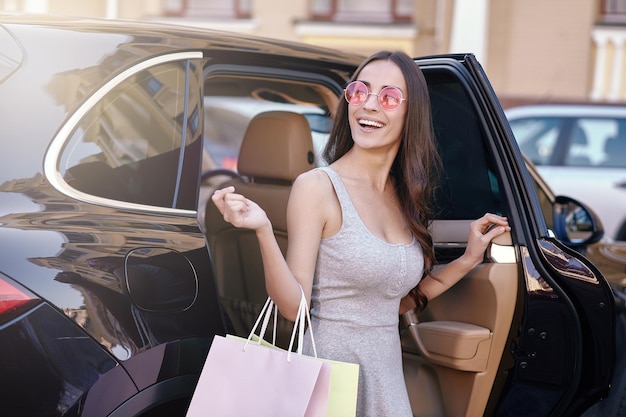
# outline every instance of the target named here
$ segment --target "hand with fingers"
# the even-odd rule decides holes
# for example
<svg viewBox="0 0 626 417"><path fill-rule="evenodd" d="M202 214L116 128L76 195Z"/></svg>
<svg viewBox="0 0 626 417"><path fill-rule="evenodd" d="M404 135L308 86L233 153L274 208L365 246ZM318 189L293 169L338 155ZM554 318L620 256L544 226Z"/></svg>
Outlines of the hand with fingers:
<svg viewBox="0 0 626 417"><path fill-rule="evenodd" d="M511 230L506 217L499 216L491 213L488 213L471 223L467 246L464 256L472 260L477 264L481 262L484 256L485 251L492 240L497 237Z"/></svg>
<svg viewBox="0 0 626 417"><path fill-rule="evenodd" d="M232 185L215 191L212 196L212 200L222 215L225 221L230 223L236 227L256 230L269 224L269 220L265 212L261 207L251 200L240 194L235 193L235 189Z"/></svg>

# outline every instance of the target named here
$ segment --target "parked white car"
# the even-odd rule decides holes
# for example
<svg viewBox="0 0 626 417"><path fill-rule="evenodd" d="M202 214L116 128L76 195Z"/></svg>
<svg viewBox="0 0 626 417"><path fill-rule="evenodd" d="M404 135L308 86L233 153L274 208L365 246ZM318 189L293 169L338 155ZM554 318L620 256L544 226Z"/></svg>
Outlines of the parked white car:
<svg viewBox="0 0 626 417"><path fill-rule="evenodd" d="M606 238L610 240L626 240L626 106L600 105L546 104L510 108L505 112L515 136L522 151L535 165L542 176L556 194L568 195L583 202L592 208L599 216L604 226Z"/></svg>

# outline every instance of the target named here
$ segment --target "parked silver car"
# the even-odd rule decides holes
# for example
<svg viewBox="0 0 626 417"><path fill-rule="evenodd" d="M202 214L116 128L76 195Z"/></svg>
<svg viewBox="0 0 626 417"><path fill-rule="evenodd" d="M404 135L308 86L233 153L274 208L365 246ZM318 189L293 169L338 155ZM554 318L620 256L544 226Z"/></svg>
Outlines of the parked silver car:
<svg viewBox="0 0 626 417"><path fill-rule="evenodd" d="M586 203L597 213L604 225L606 239L626 241L626 106L561 104L514 107L506 110L506 115L522 151L534 164L544 179L556 193L570 196Z"/></svg>

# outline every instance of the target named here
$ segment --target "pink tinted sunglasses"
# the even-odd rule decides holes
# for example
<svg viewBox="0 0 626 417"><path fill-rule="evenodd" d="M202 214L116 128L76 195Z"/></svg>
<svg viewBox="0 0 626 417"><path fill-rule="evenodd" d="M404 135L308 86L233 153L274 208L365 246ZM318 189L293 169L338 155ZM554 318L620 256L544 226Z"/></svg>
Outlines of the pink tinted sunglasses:
<svg viewBox="0 0 626 417"><path fill-rule="evenodd" d="M360 81L353 81L346 87L344 96L348 103L356 106L360 106L368 99L369 95L373 95L377 96L380 107L386 110L394 110L398 108L402 102L406 100L403 96L402 92L399 88L391 86L384 87L378 94L370 92L366 84Z"/></svg>

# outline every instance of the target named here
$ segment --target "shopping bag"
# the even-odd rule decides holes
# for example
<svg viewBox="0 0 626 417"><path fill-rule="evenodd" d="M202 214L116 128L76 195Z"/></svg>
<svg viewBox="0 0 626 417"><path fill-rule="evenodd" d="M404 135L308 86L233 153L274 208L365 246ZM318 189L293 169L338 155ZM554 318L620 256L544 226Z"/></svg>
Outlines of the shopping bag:
<svg viewBox="0 0 626 417"><path fill-rule="evenodd" d="M261 344L274 304L269 298L262 310L248 338L244 339L219 336L215 337L204 365L187 413L187 417L198 417L202 416L221 417L263 416L326 417L332 365L328 362L302 355L302 347L303 335L308 316L308 307L303 292L288 351ZM262 322L261 337L255 343L252 339L260 322ZM292 351L296 333L298 337L298 348L296 353Z"/></svg>
<svg viewBox="0 0 626 417"><path fill-rule="evenodd" d="M359 370L359 364L323 359L331 365L331 374L326 417L352 417L356 416Z"/></svg>
<svg viewBox="0 0 626 417"><path fill-rule="evenodd" d="M321 358L319 359L331 365L331 373L329 390L328 405L326 417L352 417L356 416L356 410L358 389L359 369L359 365L355 363L344 362ZM265 340L253 335L252 341L259 342L263 346L281 350L281 348L277 347ZM226 338L239 340L244 343L247 339L228 334Z"/></svg>
<svg viewBox="0 0 626 417"><path fill-rule="evenodd" d="M359 368L359 364L338 361L320 358L319 360L323 361L331 366L327 411L325 417L354 417L356 412L358 388ZM302 296L301 308L303 308L303 315L299 310L297 323L300 330L298 334L298 352L301 353L305 324L309 324L309 334L311 339L314 358L318 358L313 332L310 326L310 316L303 291ZM261 327L260 336L257 336L253 331L249 337L253 341L259 345L287 352L275 345L277 318L275 313L274 320L272 341L271 343L263 339L268 326L269 316L265 316ZM227 338L238 339L241 343L248 340L232 335L228 335ZM291 350L294 338L292 333L289 350ZM258 318L254 328L260 322Z"/></svg>

